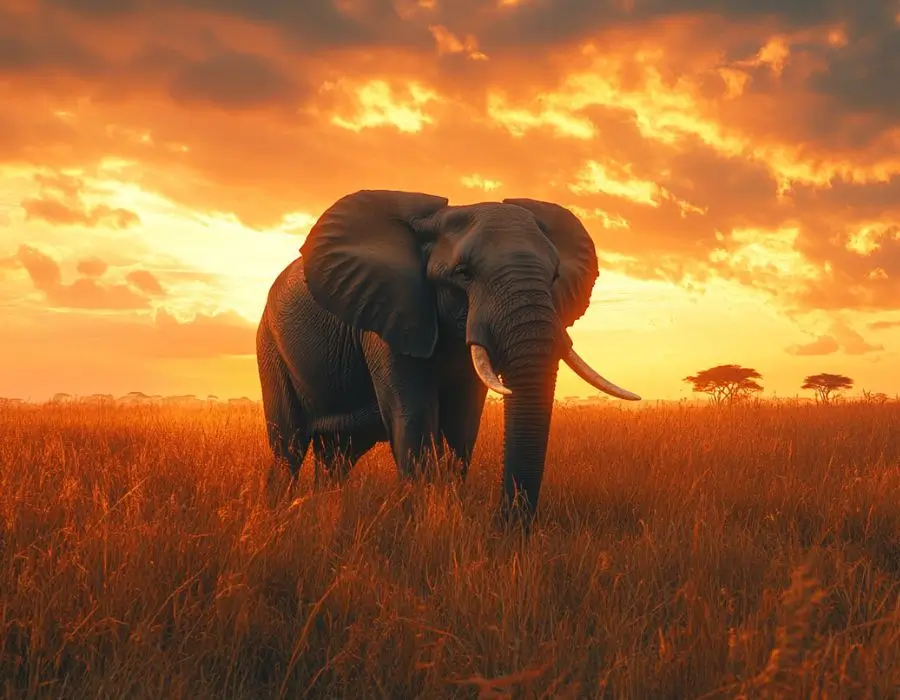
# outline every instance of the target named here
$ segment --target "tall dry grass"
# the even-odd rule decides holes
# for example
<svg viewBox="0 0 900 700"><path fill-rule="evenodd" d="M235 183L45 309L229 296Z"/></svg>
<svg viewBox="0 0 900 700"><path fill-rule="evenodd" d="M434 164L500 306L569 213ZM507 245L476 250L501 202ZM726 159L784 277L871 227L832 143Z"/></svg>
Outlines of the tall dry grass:
<svg viewBox="0 0 900 700"><path fill-rule="evenodd" d="M762 405L724 411L704 408L556 408L538 529L527 542L490 526L498 497L501 415L489 407L468 484L459 492L445 485L402 487L384 445L360 462L346 487L313 493L308 463L295 501L268 508L261 485L269 460L259 409L59 406L0 408L0 688L6 698L531 697L577 698L808 697L894 697L900 685L900 405L823 407Z"/></svg>

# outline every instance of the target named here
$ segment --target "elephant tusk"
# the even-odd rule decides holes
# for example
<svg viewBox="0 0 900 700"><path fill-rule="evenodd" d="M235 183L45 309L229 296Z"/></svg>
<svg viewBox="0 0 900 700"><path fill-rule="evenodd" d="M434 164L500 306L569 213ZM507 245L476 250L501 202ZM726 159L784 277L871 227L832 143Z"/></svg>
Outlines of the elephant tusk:
<svg viewBox="0 0 900 700"><path fill-rule="evenodd" d="M474 368L479 378L485 385L489 389L501 395L510 395L512 392L501 381L493 369L487 350L483 346L476 344L471 344L470 348L471 356Z"/></svg>
<svg viewBox="0 0 900 700"><path fill-rule="evenodd" d="M579 356L571 346L563 355L563 359L570 368L581 378L599 390L607 394L621 399L634 401L641 400L641 397L610 382L598 373L586 363L586 361Z"/></svg>

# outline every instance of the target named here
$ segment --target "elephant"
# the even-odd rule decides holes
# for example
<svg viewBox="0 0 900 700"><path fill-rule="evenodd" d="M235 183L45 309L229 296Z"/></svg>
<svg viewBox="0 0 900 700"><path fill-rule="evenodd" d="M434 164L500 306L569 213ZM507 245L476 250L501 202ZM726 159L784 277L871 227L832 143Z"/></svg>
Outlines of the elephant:
<svg viewBox="0 0 900 700"><path fill-rule="evenodd" d="M257 331L256 346L264 412L274 464L287 465L293 482L311 444L317 471L340 479L375 443L388 442L400 477L411 477L446 446L464 481L469 468L488 389L503 396L505 426L500 516L507 524L514 516L528 528L535 518L543 475L559 360L563 360L585 381L608 395L629 401L641 397L606 380L575 352L567 329L586 312L599 268L593 242L579 219L569 210L555 203L523 198L451 206L447 198L421 192L394 190L360 190L337 199L314 223L297 257L277 276L269 291Z"/></svg>

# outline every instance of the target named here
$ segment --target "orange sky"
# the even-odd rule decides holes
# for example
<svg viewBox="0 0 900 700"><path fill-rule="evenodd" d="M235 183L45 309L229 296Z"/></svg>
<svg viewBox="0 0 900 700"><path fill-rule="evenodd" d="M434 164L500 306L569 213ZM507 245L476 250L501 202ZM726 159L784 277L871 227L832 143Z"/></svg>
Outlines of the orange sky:
<svg viewBox="0 0 900 700"><path fill-rule="evenodd" d="M295 256L312 222L334 199L362 187L425 190L461 203L523 196L556 201L580 215L596 242L602 266L590 309L571 331L579 352L612 380L650 399L691 395L681 377L714 364L737 362L760 370L768 394L795 395L805 374L840 371L868 390L900 393L900 2L883 0L833 3L751 0L302 0L0 0L0 395L42 400L55 392L259 395L254 354L255 325L272 279ZM563 367L558 395L594 393Z"/></svg>

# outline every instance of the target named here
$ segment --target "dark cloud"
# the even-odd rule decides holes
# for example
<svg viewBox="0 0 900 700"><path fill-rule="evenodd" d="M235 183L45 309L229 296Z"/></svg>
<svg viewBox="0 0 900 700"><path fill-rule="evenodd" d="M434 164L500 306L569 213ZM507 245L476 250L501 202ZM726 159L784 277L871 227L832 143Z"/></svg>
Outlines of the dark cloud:
<svg viewBox="0 0 900 700"><path fill-rule="evenodd" d="M820 209L840 212L843 217L849 214L860 221L886 219L900 220L900 176L894 176L885 182L874 182L863 184L834 179L827 188L816 187L800 184L792 186L791 197L798 209L814 211Z"/></svg>
<svg viewBox="0 0 900 700"><path fill-rule="evenodd" d="M267 0L263 2L256 0L185 0L184 4L211 12L234 15L254 21L269 23L278 27L292 38L308 46L346 47L374 43L377 35L366 25L365 17L357 19L341 12L331 0L305 0L301 3L288 0ZM389 2L380 0L383 9L390 15L394 14ZM368 6L374 3L363 3Z"/></svg>
<svg viewBox="0 0 900 700"><path fill-rule="evenodd" d="M751 227L770 228L778 226L792 213L792 202L777 199L778 185L765 163L722 153L694 138L686 141L681 150L675 151L665 165L666 177L659 178L659 182L678 198L704 210L709 225L724 232L736 227Z"/></svg>
<svg viewBox="0 0 900 700"><path fill-rule="evenodd" d="M709 49L707 70L693 70L706 97L720 96L727 86L716 68L738 68L749 77L742 97L724 105L724 114L731 114L755 136L780 137L788 142L820 143L852 153L853 149L875 146L900 117L900 91L896 90L896 77L900 72L900 28L894 18L897 8L893 0L865 0L855 3L835 1L809 2L692 0L641 2L577 0L534 0L479 16L485 25L474 30L484 50L494 58L531 49L529 63L542 64L550 54L542 48L570 46L576 41L594 40L598 46L621 45L623 29L630 28L634 35L648 37L665 33L665 26L648 27L648 23L675 17L693 17L696 21L681 24L659 72L665 84L673 85L699 50ZM778 71L756 59L771 36L781 33L789 51ZM824 40L827 27L844 26L846 43ZM808 31L814 29L819 33L814 40ZM460 24L447 19L451 28Z"/></svg>
<svg viewBox="0 0 900 700"><path fill-rule="evenodd" d="M77 115L70 120L51 116L45 104L0 113L0 158L89 168L108 155L140 163L140 186L195 208L232 212L250 226L268 227L296 208L316 215L349 189L363 187L429 188L458 202L519 195L548 199L596 213L586 222L601 249L637 258L621 265L631 274L676 279L715 272L773 292L789 281L801 292L780 297L807 308L893 308L900 297L900 263L895 239L883 239L879 248L865 255L846 249L846 240L863 226L900 215L900 180L863 183L892 152L888 132L897 126L896 95L882 77L894 80L897 32L884 3L739 1L607 2L530 0L508 8L492 2L437 2L433 9L391 0L324 1L192 0L184 2L40 0L35 11L0 16L0 71L25 75L18 92L27 97L39 72L84 76ZM730 236L736 228L775 230L798 227L797 251L826 274L811 282L788 280L776 266L756 271L709 264L712 251L740 247ZM350 123L364 110L353 90L371 77L386 80L396 105L369 105L370 114L412 113L419 108L405 100L408 80L414 77L455 100L420 106L430 118L413 134L387 123L355 133L328 122L335 113ZM61 224L129 226L128 211L85 206L77 179L58 178L22 204L29 216ZM643 108L605 96L612 106L548 103L541 94L560 89L568 72L592 72L637 93L658 88L661 117L650 99ZM579 169L592 159L609 167L619 177L658 186L651 204L604 192L571 191ZM472 33L490 61L472 61L464 51L439 55L430 28L439 25L462 41ZM526 123L524 139L509 132L517 116L485 118L489 91L498 88ZM797 182L781 197L775 177L790 171L792 157L816 172L816 184ZM754 58L777 31L790 49L779 69ZM691 132L713 123L748 147L712 146ZM672 142L645 137L641 130L655 118L674 123ZM566 136L559 120L582 119L594 126L594 139ZM487 194L460 185L460 176L476 174L503 184ZM609 68L575 52L575 39L590 37ZM849 41L843 46L827 44L824 26L842 19ZM721 68L739 70L747 77L741 94L731 96ZM315 92L324 80L351 80L330 92ZM640 48L660 48L665 57L654 63ZM543 125L537 115L545 107L556 111ZM700 122L675 132L681 118ZM578 99L591 102L589 84ZM665 17L693 15L667 24ZM238 119L221 111L242 111Z"/></svg>
<svg viewBox="0 0 900 700"><path fill-rule="evenodd" d="M282 101L296 101L308 94L270 62L259 56L238 51L224 50L219 53L200 60L187 62L179 68L172 78L169 87L170 96L181 102L205 102L228 109L237 109L274 103Z"/></svg>
<svg viewBox="0 0 900 700"><path fill-rule="evenodd" d="M288 0L126 0L120 3L115 0L41 0L46 4L74 12L94 20L112 19L132 15L171 12L182 10L198 10L216 15L234 17L270 25L277 28L299 48L307 49L324 48L344 48L392 44L412 39L416 33L406 31L402 18L398 15L393 0L367 0L360 2L348 3L343 12L333 0L303 0L299 2ZM427 35L418 39L421 45L427 44Z"/></svg>
<svg viewBox="0 0 900 700"><path fill-rule="evenodd" d="M412 68L439 81L443 90L452 94L468 89L467 100L478 100L485 87L500 84L509 90L547 88L565 70L542 45L551 44L572 48L574 41L589 37L615 51L625 38L622 29L646 38L658 32L646 23L687 15L701 19L681 25L659 70L664 83L672 86L686 71L698 46L711 51L696 79L710 90L721 90L723 83L715 68L739 64L750 77L746 99L735 100L732 106L738 115L753 111L757 130L804 141L815 135L849 149L874 141L896 117L900 92L893 90L900 44L889 0L805 2L684 0L643 2L575 0L531 0L509 8L492 1L439 2L431 9L392 0L359 0L339 4L330 0L173 0L118 2L111 0L37 0L38 8L29 13L0 15L0 71L45 70L96 78L102 75L112 84L103 95L123 95L141 81L135 69L157 76L164 65L163 87L179 100L211 102L229 110L276 102L296 103L310 96L323 78L323 61L351 48L406 53ZM774 32L819 27L840 20L847 25L850 41L842 48L798 36L790 38L792 53L780 75L763 65L748 65ZM251 51L227 45L210 19L219 16L266 26L286 40ZM439 25L459 38L474 35L490 61L469 61L465 53L437 55L432 29ZM104 31L132 32L134 42L144 41L142 61L101 56L87 46L102 46ZM76 37L61 11L77 13L94 23L92 42ZM825 98L825 105L805 104L802 109L782 109L783 104L796 102L801 87ZM265 53L287 50L294 64L289 68L276 66ZM520 66L529 64L529 80L508 79L509 66ZM176 40L207 55L187 56L166 45ZM759 93L778 98L779 105L754 102L751 98ZM120 22L105 26L101 19ZM151 35L141 27L155 27Z"/></svg>
<svg viewBox="0 0 900 700"><path fill-rule="evenodd" d="M168 15L158 6L151 8L133 4L131 11L144 10L156 28L154 33L147 33L138 23L137 17L120 26L99 24L89 25L91 29L78 28L57 12L12 14L3 10L0 0L0 74L41 79L32 85L56 92L63 88L51 78L67 76L91 83L82 85L81 92L105 101L127 99L135 90L160 89L177 101L194 104L207 103L227 109L240 109L267 104L295 104L308 96L311 90L302 79L303 70L291 76L262 53L238 50L222 44L215 32L202 22L181 17L176 6L170 6ZM129 13L113 3L90 3L90 15L109 19L128 17ZM101 53L88 45L103 46L110 34L118 34L114 41L132 43L130 50ZM86 10L79 2L77 10Z"/></svg>
<svg viewBox="0 0 900 700"><path fill-rule="evenodd" d="M52 6L68 9L93 18L114 18L134 12L142 7L148 7L147 3L140 0L47 0L46 4Z"/></svg>
<svg viewBox="0 0 900 700"><path fill-rule="evenodd" d="M852 106L852 111L860 117L873 114L880 115L883 124L900 119L900 92L897 88L897 77L900 73L900 27L893 17L898 11L895 3L892 7L886 3L874 11L866 24L851 35L845 45L831 52L828 68L814 75L810 83L811 87L818 92L833 98L841 104Z"/></svg>
<svg viewBox="0 0 900 700"><path fill-rule="evenodd" d="M865 0L855 5L837 0L652 0L637 2L617 0L531 0L495 13L494 20L485 37L505 43L525 43L535 45L566 43L589 36L614 24L638 23L657 18L688 15L715 14L734 21L775 20L784 28L802 27L854 17L858 23L869 23L873 12L870 6L889 6L889 1L873 2Z"/></svg>
<svg viewBox="0 0 900 700"><path fill-rule="evenodd" d="M47 71L88 76L97 76L104 72L107 66L104 60L76 39L65 25L50 18L40 21L30 14L23 15L12 13L0 3L0 74L33 74Z"/></svg>

